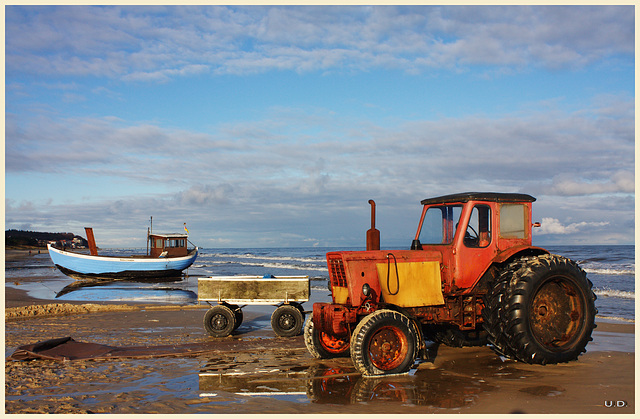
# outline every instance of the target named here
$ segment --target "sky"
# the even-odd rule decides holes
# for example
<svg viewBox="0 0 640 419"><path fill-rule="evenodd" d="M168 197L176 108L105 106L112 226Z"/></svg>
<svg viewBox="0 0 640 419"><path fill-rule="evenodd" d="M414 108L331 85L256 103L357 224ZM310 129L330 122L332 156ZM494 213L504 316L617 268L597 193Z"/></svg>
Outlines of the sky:
<svg viewBox="0 0 640 419"><path fill-rule="evenodd" d="M635 12L633 6L133 6L8 6L5 10L5 229L75 233L84 236L84 227L92 227L99 247L145 247L152 216L154 232L180 232L186 222L192 242L201 247L363 247L370 224L369 198L376 201L376 224L383 248L409 247L419 221L422 199L469 191L526 193L536 197L532 217L543 226L534 230L534 245L633 244L635 191Z"/></svg>

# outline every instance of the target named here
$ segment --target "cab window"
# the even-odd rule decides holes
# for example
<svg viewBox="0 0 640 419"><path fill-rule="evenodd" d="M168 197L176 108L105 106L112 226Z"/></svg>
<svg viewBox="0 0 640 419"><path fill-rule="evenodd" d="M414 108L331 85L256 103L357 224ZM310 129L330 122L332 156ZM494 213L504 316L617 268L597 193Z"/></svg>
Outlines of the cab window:
<svg viewBox="0 0 640 419"><path fill-rule="evenodd" d="M420 234L420 242L424 244L451 244L460 218L462 207L461 205L449 205L447 206L436 206L428 208L424 219Z"/></svg>
<svg viewBox="0 0 640 419"><path fill-rule="evenodd" d="M489 206L485 205L476 205L472 211L464 238L464 244L468 247L487 247L491 241L491 211Z"/></svg>
<svg viewBox="0 0 640 419"><path fill-rule="evenodd" d="M524 239L526 232L525 226L526 222L526 215L525 206L520 204L502 204L500 211L500 236L504 238L511 238Z"/></svg>

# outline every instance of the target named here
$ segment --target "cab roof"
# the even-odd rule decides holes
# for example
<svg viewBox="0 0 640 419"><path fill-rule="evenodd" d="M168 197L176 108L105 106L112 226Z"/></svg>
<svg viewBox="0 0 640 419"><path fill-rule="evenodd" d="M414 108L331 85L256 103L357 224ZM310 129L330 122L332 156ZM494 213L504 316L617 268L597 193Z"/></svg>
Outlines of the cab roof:
<svg viewBox="0 0 640 419"><path fill-rule="evenodd" d="M149 236L165 238L166 239L173 239L188 238L188 234L182 233L150 233Z"/></svg>
<svg viewBox="0 0 640 419"><path fill-rule="evenodd" d="M441 204L474 201L507 202L533 202L537 199L527 194L511 193L478 192L466 192L464 193L460 193L425 199L420 202L424 205Z"/></svg>

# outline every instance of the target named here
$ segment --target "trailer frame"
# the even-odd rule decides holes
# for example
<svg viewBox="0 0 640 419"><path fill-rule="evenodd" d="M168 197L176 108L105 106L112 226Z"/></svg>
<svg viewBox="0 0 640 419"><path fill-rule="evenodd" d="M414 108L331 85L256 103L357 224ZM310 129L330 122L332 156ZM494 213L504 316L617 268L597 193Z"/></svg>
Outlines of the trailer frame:
<svg viewBox="0 0 640 419"><path fill-rule="evenodd" d="M212 307L204 314L204 329L213 337L227 337L242 324L243 318L242 308L248 305L274 305L278 306L271 316L271 325L276 335L283 337L295 336L302 333L306 313L301 303L308 302L310 294L309 276L284 276L276 277L272 275L256 276L217 276L198 278L198 302L207 302Z"/></svg>

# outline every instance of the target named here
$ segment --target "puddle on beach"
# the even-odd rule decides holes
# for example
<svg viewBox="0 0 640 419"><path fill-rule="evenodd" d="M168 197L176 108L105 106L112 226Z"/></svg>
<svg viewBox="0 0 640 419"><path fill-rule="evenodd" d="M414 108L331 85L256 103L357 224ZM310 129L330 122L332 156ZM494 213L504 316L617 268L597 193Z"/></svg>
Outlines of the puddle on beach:
<svg viewBox="0 0 640 419"><path fill-rule="evenodd" d="M70 301L107 301L122 302L126 301L180 303L197 303L197 291L196 278L156 278L143 281L129 280L75 280L62 276L54 275L41 278L35 276L25 276L29 279L24 281L25 275L21 275L21 278L11 282L7 282L6 285L26 291L32 297L42 299L53 299L61 302Z"/></svg>
<svg viewBox="0 0 640 419"><path fill-rule="evenodd" d="M445 354L447 361L436 366L431 361L425 361L407 374L381 377L364 377L356 371L349 357L319 361L310 357L303 347L276 351L224 353L183 359L179 358L76 361L61 363L39 360L19 364L15 362L9 364L9 373L14 384L5 396L13 410L29 400L34 405L56 406L56 399L73 399L78 406L97 412L130 413L126 404L131 403L139 409L166 401L174 404L179 400L182 413L213 411L217 408L235 412L258 413L262 402L270 404L275 410L289 406L273 404L284 402L299 406L312 405L319 409L329 406L343 406L346 410L365 405L368 412L393 413L394 409L409 409L417 407L446 411L463 409L477 404L484 395L498 391L493 373L511 364L502 362L486 349L466 350L464 356ZM114 395L123 395L119 405L112 407ZM514 379L522 374L513 370ZM531 389L538 393L545 389Z"/></svg>
<svg viewBox="0 0 640 419"><path fill-rule="evenodd" d="M212 372L206 371L199 374L200 397L212 397L223 396L228 399L229 393L239 396L261 396L291 401L324 404L369 404L395 402L405 405L428 406L442 408L459 408L472 403L484 391L488 391L492 388L480 379L472 380L459 377L443 376L440 371L420 370L411 374L377 378L366 378L357 373L352 366L319 364L309 367L305 370L280 372L269 371L241 372Z"/></svg>
<svg viewBox="0 0 640 419"><path fill-rule="evenodd" d="M122 281L104 282L98 281L81 284L77 282L65 287L57 294L56 299L70 301L153 301L177 303L195 303L197 300L197 293L191 290L180 288L180 284L173 280L166 283L159 281L153 284L131 281Z"/></svg>
<svg viewBox="0 0 640 419"><path fill-rule="evenodd" d="M470 375L455 372L458 368L448 372L443 368L414 368L408 374L380 377L364 377L355 370L350 358L335 359L322 361L314 360L303 362L289 355L282 355L280 359L274 359L271 364L252 358L251 363L246 359L210 359L199 373L200 398L221 398L228 401L230 396L241 397L266 397L290 402L345 405L364 404L371 405L397 403L403 406L428 406L433 408L454 409L463 407L474 403L481 393L494 390L494 386L490 385L479 375Z"/></svg>
<svg viewBox="0 0 640 419"><path fill-rule="evenodd" d="M635 339L629 337L628 333L607 332L596 329L592 332L593 341L586 347L591 351L604 351L631 352L635 352Z"/></svg>

